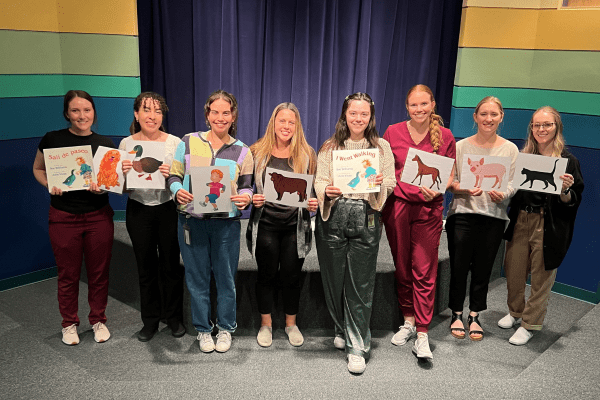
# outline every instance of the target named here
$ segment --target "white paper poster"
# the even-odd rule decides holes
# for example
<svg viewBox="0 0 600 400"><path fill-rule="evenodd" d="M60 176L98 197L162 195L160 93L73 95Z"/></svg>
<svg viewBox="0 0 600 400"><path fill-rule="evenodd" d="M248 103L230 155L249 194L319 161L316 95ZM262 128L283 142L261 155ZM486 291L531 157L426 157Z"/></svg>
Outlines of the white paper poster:
<svg viewBox="0 0 600 400"><path fill-rule="evenodd" d="M124 183L124 177L122 171L122 161L127 159L127 152L102 146L99 146L93 159L94 171L96 170L97 182L100 189L120 194L122 194Z"/></svg>
<svg viewBox="0 0 600 400"><path fill-rule="evenodd" d="M230 170L228 166L211 166L209 167L193 167L190 169L191 173L192 188L194 199L194 212L198 214L232 212L232 206L231 195L233 194L230 176Z"/></svg>
<svg viewBox="0 0 600 400"><path fill-rule="evenodd" d="M560 194L562 187L562 181L559 177L564 174L566 170L568 159L564 158L559 158L523 153L519 153L517 158L512 188L523 190L527 190L546 193Z"/></svg>
<svg viewBox="0 0 600 400"><path fill-rule="evenodd" d="M313 182L313 175L301 174L270 168L266 168L264 187L264 191L265 201L288 206L307 208Z"/></svg>
<svg viewBox="0 0 600 400"><path fill-rule="evenodd" d="M333 162L333 186L337 187L344 193L371 193L380 191L380 186L375 184L375 178L379 171L379 150L374 148L373 149L353 150L336 150L332 152Z"/></svg>
<svg viewBox="0 0 600 400"><path fill-rule="evenodd" d="M136 188L141 189L165 189L165 178L159 170L159 167L163 164L165 156L165 142L139 141L127 141L126 148L128 154L133 156L133 167L127 174L127 188L132 189Z"/></svg>
<svg viewBox="0 0 600 400"><path fill-rule="evenodd" d="M401 182L416 186L424 186L428 188L441 193L445 193L446 187L454 166L454 159L423 151L412 148L409 148L402 173L401 178Z"/></svg>
<svg viewBox="0 0 600 400"><path fill-rule="evenodd" d="M44 149L44 158L46 171L48 182L48 189L51 193L53 186L64 191L87 190L95 179L93 167L93 159L91 146L88 145L84 146L80 146L46 149Z"/></svg>
<svg viewBox="0 0 600 400"><path fill-rule="evenodd" d="M463 164L461 169L460 182L460 189L467 189L480 188L484 191L488 191L495 190L501 192L506 192L509 180L511 161L511 157L502 157L485 155L475 155L467 154L463 156Z"/></svg>

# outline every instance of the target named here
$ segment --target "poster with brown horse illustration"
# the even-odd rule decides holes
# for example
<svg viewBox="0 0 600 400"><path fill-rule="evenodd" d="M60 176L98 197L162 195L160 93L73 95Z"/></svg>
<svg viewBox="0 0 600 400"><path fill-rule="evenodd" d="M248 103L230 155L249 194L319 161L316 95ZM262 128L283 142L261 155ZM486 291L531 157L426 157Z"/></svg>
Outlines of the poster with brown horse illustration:
<svg viewBox="0 0 600 400"><path fill-rule="evenodd" d="M412 148L410 148L404 163L404 167L401 177L401 182L416 186L423 186L443 194L445 192L448 181L454 165L454 159L426 152Z"/></svg>

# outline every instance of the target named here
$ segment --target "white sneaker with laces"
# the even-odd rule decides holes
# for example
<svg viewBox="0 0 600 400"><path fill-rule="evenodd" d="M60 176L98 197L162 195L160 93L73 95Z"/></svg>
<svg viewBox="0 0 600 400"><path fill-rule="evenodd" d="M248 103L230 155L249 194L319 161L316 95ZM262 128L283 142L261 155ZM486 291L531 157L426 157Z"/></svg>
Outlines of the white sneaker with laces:
<svg viewBox="0 0 600 400"><path fill-rule="evenodd" d="M215 348L217 352L222 352L220 353L226 352L230 349L232 340L231 335L228 331L220 330L217 335L217 339Z"/></svg>
<svg viewBox="0 0 600 400"><path fill-rule="evenodd" d="M508 314L498 321L498 325L499 327L504 329L508 329L512 328L515 324L519 323L521 319L519 318L515 318L509 314Z"/></svg>
<svg viewBox="0 0 600 400"><path fill-rule="evenodd" d="M409 321L405 321L404 325L400 327L398 332L392 337L391 342L393 344L399 346L406 344L406 342L416 335L416 328Z"/></svg>
<svg viewBox="0 0 600 400"><path fill-rule="evenodd" d="M97 322L97 323L93 325L94 336L94 340L98 343L102 343L107 341L110 337L111 336L109 331L105 324L101 322Z"/></svg>
<svg viewBox="0 0 600 400"><path fill-rule="evenodd" d="M335 336L333 341L334 347L340 350L344 350L345 349L345 345L346 343L344 338L340 336Z"/></svg>
<svg viewBox="0 0 600 400"><path fill-rule="evenodd" d="M364 357L352 354L348 354L348 363L347 367L349 372L357 374L361 374L365 371L366 367L366 365Z"/></svg>
<svg viewBox="0 0 600 400"><path fill-rule="evenodd" d="M205 353L209 353L215 350L215 344L213 340L210 332L198 332L197 340L199 341L199 347L201 351Z"/></svg>
<svg viewBox="0 0 600 400"><path fill-rule="evenodd" d="M526 329L520 326L517 330L509 340L509 344L510 343L514 345L524 345L530 340L533 335L533 333Z"/></svg>
<svg viewBox="0 0 600 400"><path fill-rule="evenodd" d="M66 344L67 345L76 345L80 343L79 337L77 331L77 327L74 323L70 326L62 329L62 342Z"/></svg>
<svg viewBox="0 0 600 400"><path fill-rule="evenodd" d="M417 335L417 340L416 340L412 350L415 355L419 358L423 358L433 360L433 356L429 346L428 337L427 333L419 332Z"/></svg>

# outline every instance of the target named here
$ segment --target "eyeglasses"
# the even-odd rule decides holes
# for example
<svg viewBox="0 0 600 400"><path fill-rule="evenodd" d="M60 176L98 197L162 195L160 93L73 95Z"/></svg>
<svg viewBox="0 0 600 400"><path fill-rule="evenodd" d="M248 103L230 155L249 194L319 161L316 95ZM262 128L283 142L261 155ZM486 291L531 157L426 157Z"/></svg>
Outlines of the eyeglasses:
<svg viewBox="0 0 600 400"><path fill-rule="evenodd" d="M538 124L540 123L532 124L530 125L533 131L537 131L541 129L539 128L543 128L544 130L548 130L552 128L552 127L557 124L553 122L545 122L547 123Z"/></svg>

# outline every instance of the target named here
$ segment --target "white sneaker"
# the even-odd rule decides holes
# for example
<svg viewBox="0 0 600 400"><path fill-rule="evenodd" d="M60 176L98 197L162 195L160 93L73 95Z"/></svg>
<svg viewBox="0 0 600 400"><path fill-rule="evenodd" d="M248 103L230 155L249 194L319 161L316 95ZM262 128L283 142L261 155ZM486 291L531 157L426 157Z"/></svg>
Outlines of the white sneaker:
<svg viewBox="0 0 600 400"><path fill-rule="evenodd" d="M533 335L533 333L526 329L520 326L517 330L509 340L509 344L510 343L514 345L524 345L530 340Z"/></svg>
<svg viewBox="0 0 600 400"><path fill-rule="evenodd" d="M498 326L501 328L505 329L509 329L513 327L516 324L520 322L521 318L515 318L513 317L509 314L508 314L498 321Z"/></svg>
<svg viewBox="0 0 600 400"><path fill-rule="evenodd" d="M366 365L364 357L352 354L348 354L348 363L347 367L349 372L357 374L361 374L365 371L366 367Z"/></svg>
<svg viewBox="0 0 600 400"><path fill-rule="evenodd" d="M205 353L209 353L215 350L215 345L214 343L210 332L198 332L197 340L199 341L199 346L201 351Z"/></svg>
<svg viewBox="0 0 600 400"><path fill-rule="evenodd" d="M433 356L429 346L428 337L427 333L419 332L417 335L417 340L416 340L412 350L415 355L419 358L423 358L431 360L433 359Z"/></svg>
<svg viewBox="0 0 600 400"><path fill-rule="evenodd" d="M399 346L403 345L414 336L416 336L416 328L409 321L405 321L404 325L400 327L398 332L392 337L391 342L393 344Z"/></svg>
<svg viewBox="0 0 600 400"><path fill-rule="evenodd" d="M272 344L272 327L264 325L262 326L261 326L257 335L257 340L258 344L262 347L270 347Z"/></svg>
<svg viewBox="0 0 600 400"><path fill-rule="evenodd" d="M217 339L215 348L217 352L222 352L220 353L226 352L230 349L232 340L231 335L229 332L222 330L221 329L217 335Z"/></svg>
<svg viewBox="0 0 600 400"><path fill-rule="evenodd" d="M346 343L344 338L340 336L335 336L334 340L333 341L334 347L338 349L343 350L345 349L345 345Z"/></svg>
<svg viewBox="0 0 600 400"><path fill-rule="evenodd" d="M77 327L74 323L70 326L62 329L62 342L68 345L76 345L80 343L79 337L77 331Z"/></svg>
<svg viewBox="0 0 600 400"><path fill-rule="evenodd" d="M109 331L105 324L101 322L97 322L97 323L93 325L94 336L94 340L98 343L102 343L107 341L110 337L111 336Z"/></svg>

